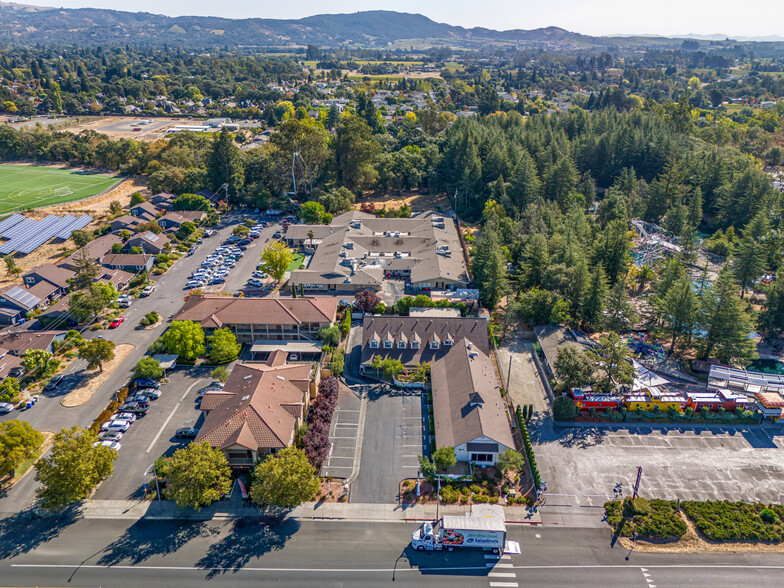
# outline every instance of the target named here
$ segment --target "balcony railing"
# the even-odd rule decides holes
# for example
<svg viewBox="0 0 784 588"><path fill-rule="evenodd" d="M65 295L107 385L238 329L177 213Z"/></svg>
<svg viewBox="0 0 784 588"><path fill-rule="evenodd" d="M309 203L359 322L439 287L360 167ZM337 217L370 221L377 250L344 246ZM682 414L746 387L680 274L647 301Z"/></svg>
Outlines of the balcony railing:
<svg viewBox="0 0 784 588"><path fill-rule="evenodd" d="M238 458L229 458L228 460L230 467L251 467L255 465L255 460L249 457L243 458L236 457Z"/></svg>

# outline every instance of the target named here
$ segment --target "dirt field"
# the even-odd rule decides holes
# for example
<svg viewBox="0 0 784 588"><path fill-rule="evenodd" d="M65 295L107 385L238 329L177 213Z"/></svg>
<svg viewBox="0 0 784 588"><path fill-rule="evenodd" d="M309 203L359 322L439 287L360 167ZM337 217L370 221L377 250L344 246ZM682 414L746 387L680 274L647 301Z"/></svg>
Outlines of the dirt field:
<svg viewBox="0 0 784 588"><path fill-rule="evenodd" d="M133 350L134 346L130 344L120 344L115 347L115 358L103 365L103 372L97 369L86 373L78 388L71 392L61 401L61 405L67 408L76 407L81 405L89 401L111 375L115 369L119 367L127 357Z"/></svg>
<svg viewBox="0 0 784 588"><path fill-rule="evenodd" d="M110 217L109 206L112 201L117 200L125 207L129 207L131 195L135 192L143 192L147 185L139 178L129 178L116 185L112 190L101 196L69 203L36 209L26 214L30 218L40 219L50 214L64 215L69 214L87 214L92 216L94 221L84 229L90 231L106 223ZM62 244L45 244L29 254L16 259L17 265L21 268L23 273L37 266L47 263L55 263L74 251L76 246L69 240ZM0 287L18 281L18 278L13 278L3 271L0 281Z"/></svg>
<svg viewBox="0 0 784 588"><path fill-rule="evenodd" d="M67 130L74 133L78 133L84 130L93 130L114 139L123 139L132 138L144 141L155 141L165 136L165 130L176 124L183 124L194 123L183 117L162 118L157 116L151 124L139 126L133 124L148 117L138 116L136 117L103 117L91 119L67 125ZM134 128L142 129L139 131L133 131Z"/></svg>
<svg viewBox="0 0 784 588"><path fill-rule="evenodd" d="M404 192L400 194L391 194L381 195L369 194L365 195L354 204L353 208L359 210L362 204L371 203L375 205L377 209L384 207L391 208L398 208L405 204L409 205L414 212L418 212L432 210L440 210L445 212L451 208L451 204L448 197L443 194L427 194L416 192Z"/></svg>

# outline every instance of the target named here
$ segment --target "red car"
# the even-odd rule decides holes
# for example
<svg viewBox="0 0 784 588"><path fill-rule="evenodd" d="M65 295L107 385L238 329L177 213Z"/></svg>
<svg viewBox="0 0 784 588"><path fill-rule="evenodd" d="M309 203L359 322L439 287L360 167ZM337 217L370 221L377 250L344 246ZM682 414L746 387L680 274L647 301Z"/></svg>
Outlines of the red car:
<svg viewBox="0 0 784 588"><path fill-rule="evenodd" d="M111 323L110 322L109 328L113 329L118 327L123 323L124 319L124 317L120 316Z"/></svg>

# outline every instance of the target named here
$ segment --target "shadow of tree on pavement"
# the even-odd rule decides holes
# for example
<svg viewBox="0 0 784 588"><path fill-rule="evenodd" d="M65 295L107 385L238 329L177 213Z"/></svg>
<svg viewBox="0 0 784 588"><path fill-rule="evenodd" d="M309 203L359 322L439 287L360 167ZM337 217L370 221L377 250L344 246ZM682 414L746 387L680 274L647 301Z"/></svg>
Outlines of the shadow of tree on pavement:
<svg viewBox="0 0 784 588"><path fill-rule="evenodd" d="M224 574L230 571L235 573L243 568L251 559L259 558L272 551L279 550L283 548L290 537L294 535L299 529L300 523L292 520L274 521L267 521L256 519L237 519L230 534L217 543L211 545L205 555L196 563L196 567L202 568L208 572L206 578L210 579L220 574Z"/></svg>
<svg viewBox="0 0 784 588"><path fill-rule="evenodd" d="M65 529L79 520L82 516L80 503L54 513L42 512L34 508L28 508L0 520L0 559L8 559L31 551L59 536Z"/></svg>
<svg viewBox="0 0 784 588"><path fill-rule="evenodd" d="M124 534L112 543L106 546L98 563L100 565L115 565L120 564L133 565L141 563L153 556L170 554L178 550L191 540L201 535L209 535L210 531L204 522L164 521L148 521L141 519L126 530Z"/></svg>

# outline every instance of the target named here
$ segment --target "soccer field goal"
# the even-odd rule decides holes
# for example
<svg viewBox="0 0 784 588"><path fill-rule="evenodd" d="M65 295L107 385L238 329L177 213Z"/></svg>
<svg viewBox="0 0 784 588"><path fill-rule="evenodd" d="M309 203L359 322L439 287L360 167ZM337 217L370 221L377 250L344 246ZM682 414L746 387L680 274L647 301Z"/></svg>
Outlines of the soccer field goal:
<svg viewBox="0 0 784 588"><path fill-rule="evenodd" d="M53 190L53 194L57 197L64 197L72 194L74 192L70 189L71 188L67 186L65 187L57 188Z"/></svg>

